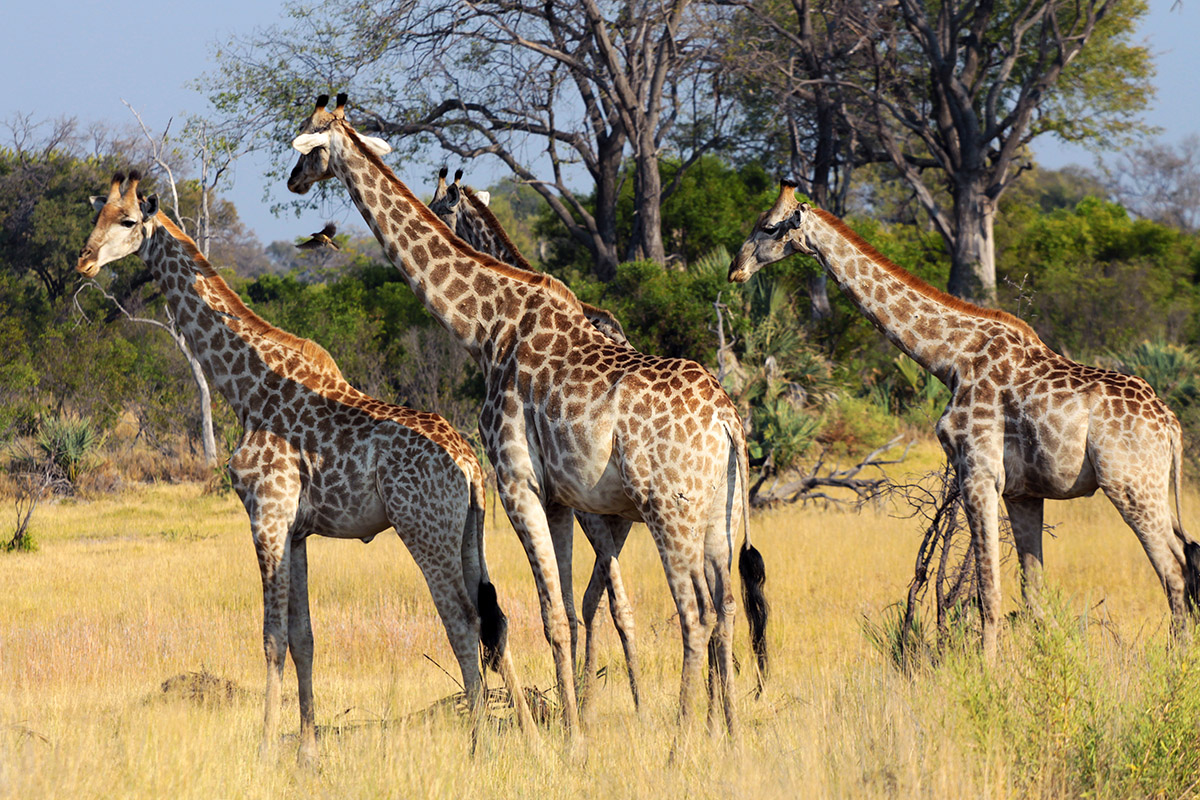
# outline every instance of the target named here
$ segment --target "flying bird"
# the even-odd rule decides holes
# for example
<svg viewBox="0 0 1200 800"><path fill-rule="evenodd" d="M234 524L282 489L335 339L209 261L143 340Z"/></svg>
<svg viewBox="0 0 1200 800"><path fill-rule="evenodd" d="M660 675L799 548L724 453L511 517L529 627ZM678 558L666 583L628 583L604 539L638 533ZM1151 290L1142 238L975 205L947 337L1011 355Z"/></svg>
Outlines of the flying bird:
<svg viewBox="0 0 1200 800"><path fill-rule="evenodd" d="M311 238L306 241L296 245L300 249L312 249L327 246L335 250L340 249L332 237L336 234L336 224L332 222L328 222L322 230L311 234Z"/></svg>

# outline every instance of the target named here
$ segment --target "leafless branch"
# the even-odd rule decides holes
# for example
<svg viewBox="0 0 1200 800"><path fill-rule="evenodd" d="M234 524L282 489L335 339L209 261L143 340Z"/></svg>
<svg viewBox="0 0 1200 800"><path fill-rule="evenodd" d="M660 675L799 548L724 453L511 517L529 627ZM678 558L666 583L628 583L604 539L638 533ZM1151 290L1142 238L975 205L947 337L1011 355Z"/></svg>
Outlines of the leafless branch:
<svg viewBox="0 0 1200 800"><path fill-rule="evenodd" d="M884 445L872 451L855 464L845 469L833 468L823 474L826 451L822 453L810 471L798 479L782 482L776 480L766 491L762 487L769 477L769 470L764 470L763 475L751 489L750 504L757 508L768 507L784 503L806 502L819 500L839 506L852 505L857 508L879 497L890 484L885 474L875 478L859 476L867 468L878 468L903 462L914 442L908 442L900 456L893 459L881 459L883 454L899 445L903 439L903 435L898 435ZM851 497L828 494L826 488L850 490Z"/></svg>

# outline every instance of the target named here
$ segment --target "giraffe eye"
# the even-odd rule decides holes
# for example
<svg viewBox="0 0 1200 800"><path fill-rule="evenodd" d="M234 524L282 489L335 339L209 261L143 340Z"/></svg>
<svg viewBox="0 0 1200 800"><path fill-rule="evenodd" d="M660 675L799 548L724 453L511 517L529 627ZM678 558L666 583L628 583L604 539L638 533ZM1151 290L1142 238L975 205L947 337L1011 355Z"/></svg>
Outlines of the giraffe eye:
<svg viewBox="0 0 1200 800"><path fill-rule="evenodd" d="M763 232L768 234L773 235L779 231L780 227L780 223L766 224L764 223L761 228Z"/></svg>
<svg viewBox="0 0 1200 800"><path fill-rule="evenodd" d="M130 228L134 227L137 223L136 220L130 219L124 219L120 222L123 227Z"/></svg>

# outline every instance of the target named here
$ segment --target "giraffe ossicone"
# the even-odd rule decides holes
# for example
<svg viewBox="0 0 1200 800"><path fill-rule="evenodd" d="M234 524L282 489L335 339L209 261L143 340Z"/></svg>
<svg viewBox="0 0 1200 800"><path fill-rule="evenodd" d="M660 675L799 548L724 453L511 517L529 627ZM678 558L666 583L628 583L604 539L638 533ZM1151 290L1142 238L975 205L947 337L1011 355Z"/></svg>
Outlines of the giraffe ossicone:
<svg viewBox="0 0 1200 800"><path fill-rule="evenodd" d="M306 538L313 534L366 541L393 526L423 573L474 705L473 741L479 729L481 706L479 651L483 644L486 664L500 670L513 694L522 726L532 733L532 720L504 642L506 622L489 579L484 552L484 475L471 445L441 416L384 403L353 388L321 345L275 328L253 312L214 270L192 241L158 209L157 198L138 196L139 175L115 176L106 197L92 198L100 214L76 265L80 273L93 277L104 264L137 253L162 289L184 338L214 385L236 413L244 432L228 464L233 482L249 517L263 585L263 640L267 671L262 750L268 753L278 742L282 674L289 651L295 664L299 693L301 761L316 758L316 733L312 691L313 640L308 599Z"/></svg>
<svg viewBox="0 0 1200 800"><path fill-rule="evenodd" d="M1188 617L1200 601L1200 546L1183 531L1180 513L1182 438L1179 421L1143 379L1076 363L1048 348L1027 323L1005 312L976 306L938 290L889 261L833 215L797 200L793 183L783 182L774 205L761 215L731 264L729 280L745 281L763 267L798 252L815 257L846 296L887 338L950 388L951 398L935 429L959 482L979 569L983 648L988 660L994 659L1000 607L999 498L1007 505L1027 603L1035 603L1041 580L1044 499L1072 499L1102 490L1137 535L1167 595L1175 634L1186 634ZM1175 493L1174 516L1169 498L1172 487Z"/></svg>
<svg viewBox="0 0 1200 800"><path fill-rule="evenodd" d="M537 586L544 629L553 653L565 724L574 742L580 742L570 638L550 526L573 509L646 522L656 543L679 614L684 653L680 695L680 719L689 719L705 653L709 653L709 722L714 725L722 709L731 736L736 730L732 684L733 550L738 527L746 527L739 563L748 609L764 612L761 558L749 542L747 464L742 423L731 400L709 372L695 362L649 356L611 342L587 321L577 298L558 279L505 264L466 245L396 177L344 117L345 95L332 113L320 102L299 133L328 135L327 141L301 156L288 179L289 190L304 194L315 182L337 177L415 295L480 365L487 387L479 425L506 511L527 552ZM766 668L765 615L750 617L752 637L760 668Z"/></svg>

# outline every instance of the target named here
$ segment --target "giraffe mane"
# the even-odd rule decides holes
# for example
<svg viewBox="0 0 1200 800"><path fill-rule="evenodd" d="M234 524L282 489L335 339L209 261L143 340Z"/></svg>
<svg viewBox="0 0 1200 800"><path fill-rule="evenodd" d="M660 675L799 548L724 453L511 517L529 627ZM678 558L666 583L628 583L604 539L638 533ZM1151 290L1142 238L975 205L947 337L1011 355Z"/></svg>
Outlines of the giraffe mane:
<svg viewBox="0 0 1200 800"><path fill-rule="evenodd" d="M1041 341L1029 323L1005 311L983 307L951 295L931 285L888 259L837 217L828 211L813 208L815 213L861 252L896 279L932 300L953 310L976 317L1001 322L1014 328L1022 334L1035 340Z"/></svg>
<svg viewBox="0 0 1200 800"><path fill-rule="evenodd" d="M478 214L497 236L501 242L512 254L519 263L514 265L527 270L534 271L530 264L519 251L505 230L488 205L481 202L471 188L463 186L462 191L464 196L469 203L473 211Z"/></svg>
<svg viewBox="0 0 1200 800"><path fill-rule="evenodd" d="M546 274L509 265L487 254L473 250L458 238L441 219L419 200L382 160L383 159L364 144L356 131L348 124L343 124L343 129L357 148L361 156L367 159L388 181L391 189L402 197L426 223L449 234L445 237L447 245L462 255L473 259L489 270L509 278L533 285L562 300L570 307L582 313L581 303L572 291L558 279Z"/></svg>
<svg viewBox="0 0 1200 800"><path fill-rule="evenodd" d="M173 238L180 243L192 259L214 293L223 299L233 314L244 323L251 333L271 340L298 352L321 372L343 378L340 369L330 354L316 342L279 329L257 315L223 279L201 252L194 241L160 210L154 220Z"/></svg>

